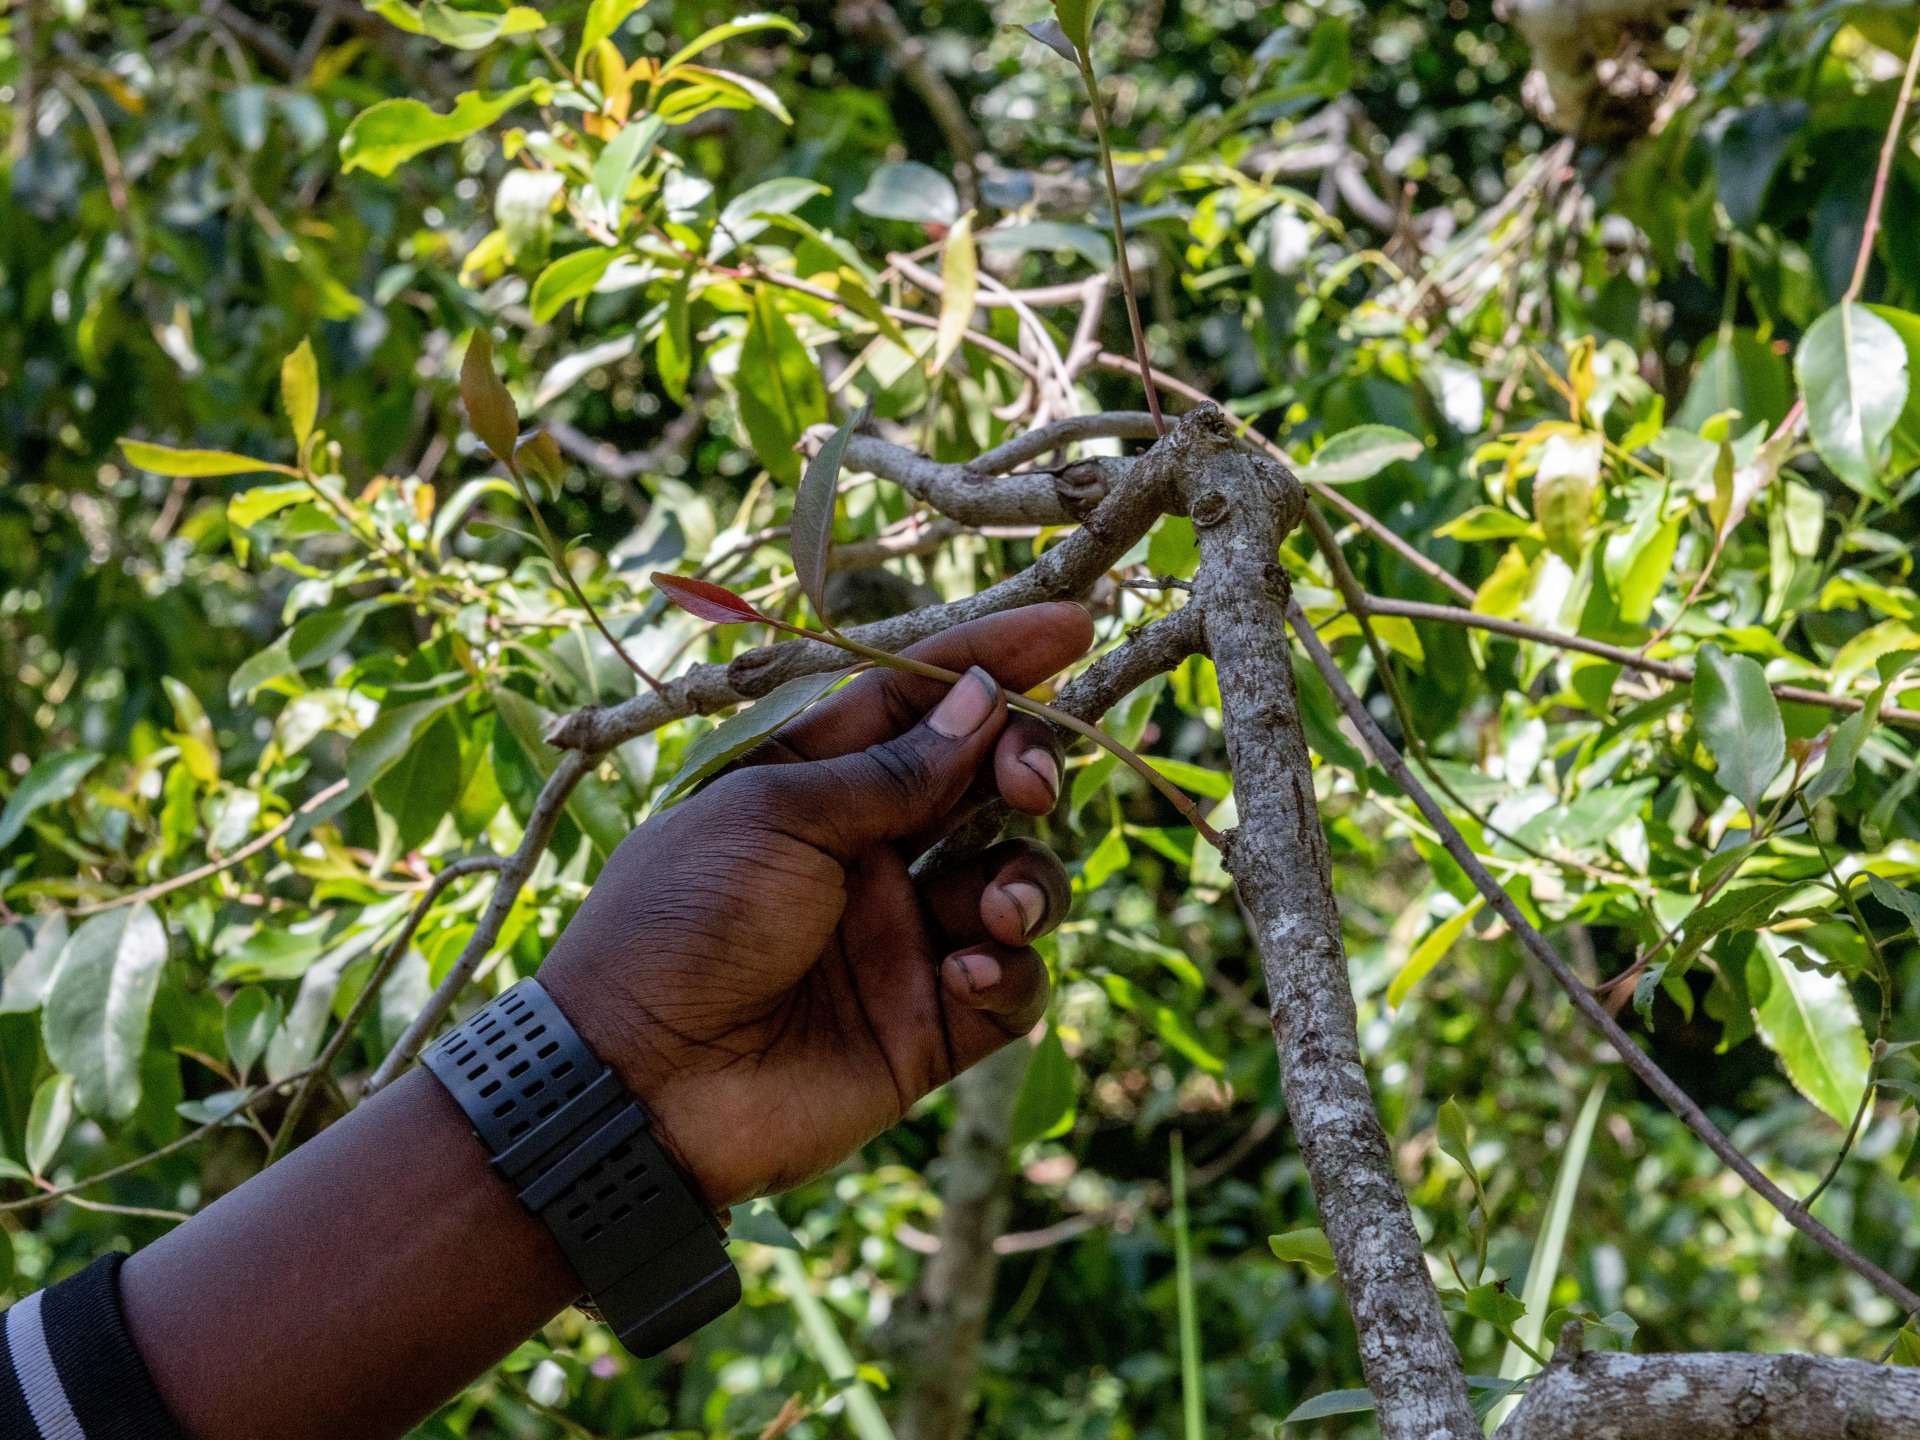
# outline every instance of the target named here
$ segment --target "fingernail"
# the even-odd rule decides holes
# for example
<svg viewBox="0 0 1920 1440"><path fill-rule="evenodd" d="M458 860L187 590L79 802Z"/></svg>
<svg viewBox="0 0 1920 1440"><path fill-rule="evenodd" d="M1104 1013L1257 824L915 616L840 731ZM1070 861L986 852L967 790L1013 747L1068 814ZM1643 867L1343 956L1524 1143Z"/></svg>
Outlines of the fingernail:
<svg viewBox="0 0 1920 1440"><path fill-rule="evenodd" d="M927 718L930 728L945 738L958 739L974 733L993 713L998 697L998 684L981 668L975 665L960 679Z"/></svg>
<svg viewBox="0 0 1920 1440"><path fill-rule="evenodd" d="M1024 752L1020 758L1021 763L1037 776L1046 788L1051 799L1057 801L1060 788L1060 774L1057 762L1051 752L1042 747L1035 747Z"/></svg>
<svg viewBox="0 0 1920 1440"><path fill-rule="evenodd" d="M1001 885L1002 891L1014 904L1021 918L1023 937L1031 937L1044 921L1047 909L1047 900L1043 891L1031 883L1019 881Z"/></svg>
<svg viewBox="0 0 1920 1440"><path fill-rule="evenodd" d="M992 989L1001 980L1002 968L997 959L990 955L981 953L968 953L953 957L952 961L962 972L971 991L977 995Z"/></svg>

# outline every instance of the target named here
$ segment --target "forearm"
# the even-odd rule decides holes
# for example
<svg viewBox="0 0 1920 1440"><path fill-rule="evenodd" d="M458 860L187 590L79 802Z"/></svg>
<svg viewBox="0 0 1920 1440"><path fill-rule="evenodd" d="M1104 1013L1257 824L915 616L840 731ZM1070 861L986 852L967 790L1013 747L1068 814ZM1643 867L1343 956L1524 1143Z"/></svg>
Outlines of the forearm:
<svg viewBox="0 0 1920 1440"><path fill-rule="evenodd" d="M191 1440L313 1440L401 1435L578 1296L578 1282L546 1230L493 1172L465 1117L431 1074L415 1070L283 1160L129 1260L121 1275L121 1296L133 1338L168 1405Z"/></svg>

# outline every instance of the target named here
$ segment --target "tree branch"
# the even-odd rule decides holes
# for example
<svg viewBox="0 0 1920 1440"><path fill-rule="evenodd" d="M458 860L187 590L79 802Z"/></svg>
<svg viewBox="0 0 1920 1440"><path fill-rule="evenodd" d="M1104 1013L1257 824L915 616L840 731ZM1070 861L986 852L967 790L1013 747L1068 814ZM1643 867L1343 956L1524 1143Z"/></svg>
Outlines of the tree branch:
<svg viewBox="0 0 1920 1440"><path fill-rule="evenodd" d="M384 1087L406 1069L450 1010L487 955L546 846L576 784L598 764L600 752L573 751L564 755L548 778L529 816L520 846L500 866L495 887L482 916L456 962L363 1087L362 1098Z"/></svg>
<svg viewBox="0 0 1920 1440"><path fill-rule="evenodd" d="M1083 595L1158 520L1175 480L1168 466L1149 455L1117 472L1119 479L1082 525L1023 571L969 597L850 629L846 635L867 646L893 652L965 621L1025 605ZM663 694L643 693L612 707L590 707L561 718L547 739L558 748L601 753L633 737L685 716L721 710L761 696L793 677L845 666L843 651L816 641L793 641L746 651L727 664L699 665L665 682Z"/></svg>
<svg viewBox="0 0 1920 1440"><path fill-rule="evenodd" d="M1501 915L1517 937L1567 991L1576 1009L1618 1053L1624 1063L1730 1168L1804 1234L1911 1314L1920 1312L1920 1297L1809 1215L1804 1206L1773 1182L1715 1126L1702 1109L1642 1050L1517 907L1383 733L1295 602L1289 609L1288 619L1343 710L1376 760L1415 805L1491 908Z"/></svg>
<svg viewBox="0 0 1920 1440"><path fill-rule="evenodd" d="M1268 989L1286 1107L1300 1144L1358 1333L1361 1361L1385 1440L1477 1440L1479 1433L1460 1364L1361 1064L1353 996L1331 882L1331 861L1317 809L1284 624L1291 582L1275 551L1306 510L1306 491L1287 469L1241 451L1224 413L1210 408L1183 416L1156 450L1170 450L1201 548L1194 593L1220 680L1224 728L1241 818L1223 857L1252 916Z"/></svg>
<svg viewBox="0 0 1920 1440"><path fill-rule="evenodd" d="M1908 1440L1920 1431L1920 1370L1808 1355L1569 1353L1565 1344L1528 1388L1524 1400L1498 1432L1495 1440L1590 1440L1602 1432L1612 1440Z"/></svg>

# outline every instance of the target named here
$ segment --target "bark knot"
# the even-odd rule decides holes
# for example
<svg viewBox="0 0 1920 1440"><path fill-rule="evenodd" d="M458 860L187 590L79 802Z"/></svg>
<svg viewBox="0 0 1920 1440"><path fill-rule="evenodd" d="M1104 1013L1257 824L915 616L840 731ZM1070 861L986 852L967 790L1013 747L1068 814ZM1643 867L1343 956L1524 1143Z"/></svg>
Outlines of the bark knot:
<svg viewBox="0 0 1920 1440"><path fill-rule="evenodd" d="M1210 528L1222 522L1227 516L1231 508L1225 495L1218 491L1208 491L1195 499L1190 510L1192 522L1197 528Z"/></svg>

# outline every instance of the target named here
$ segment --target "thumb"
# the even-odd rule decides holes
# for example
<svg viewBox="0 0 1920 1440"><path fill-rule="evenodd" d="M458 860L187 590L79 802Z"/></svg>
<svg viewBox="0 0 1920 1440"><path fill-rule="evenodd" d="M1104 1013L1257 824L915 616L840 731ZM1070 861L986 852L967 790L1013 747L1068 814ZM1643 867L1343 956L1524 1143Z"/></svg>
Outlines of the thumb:
<svg viewBox="0 0 1920 1440"><path fill-rule="evenodd" d="M999 684L977 665L966 672L916 726L892 739L838 758L753 771L768 782L784 829L844 861L875 845L930 829L964 798L1006 721L1006 702Z"/></svg>

